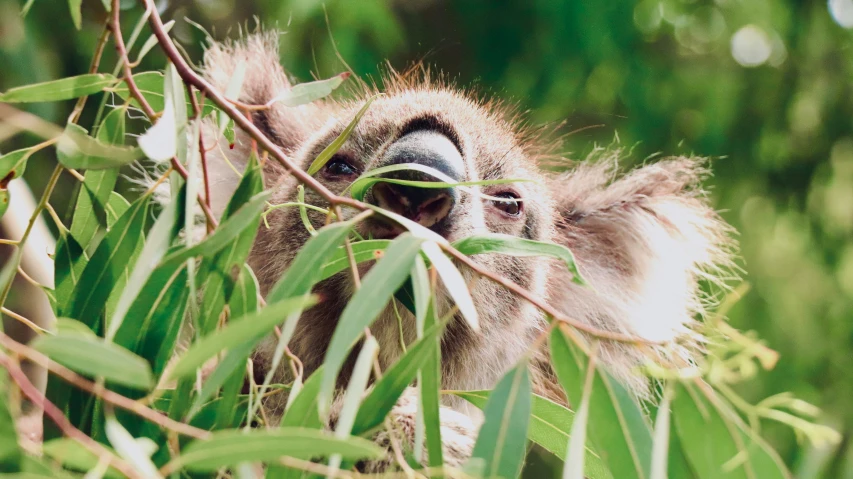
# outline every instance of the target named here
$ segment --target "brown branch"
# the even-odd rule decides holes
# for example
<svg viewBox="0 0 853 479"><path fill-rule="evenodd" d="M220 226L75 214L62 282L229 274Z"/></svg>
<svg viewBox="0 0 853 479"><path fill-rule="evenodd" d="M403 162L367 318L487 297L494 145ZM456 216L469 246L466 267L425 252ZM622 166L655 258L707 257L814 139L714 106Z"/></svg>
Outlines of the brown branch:
<svg viewBox="0 0 853 479"><path fill-rule="evenodd" d="M145 406L141 403L130 399L106 388L102 385L88 380L69 369L51 360L43 354L29 347L14 340L4 333L0 332L0 344L15 353L20 355L45 368L62 379L71 384L102 399L106 402L134 413L162 427L196 439L206 439L210 437L210 432L176 421Z"/></svg>
<svg viewBox="0 0 853 479"><path fill-rule="evenodd" d="M114 35L116 48L122 67L124 75L124 80L132 97L137 101L148 118L153 122L156 120L157 114L144 97L138 87L135 83L128 54L121 31L120 20L119 0L112 0L112 15L110 24L110 28ZM205 202L203 198L199 197L198 202L208 222L216 227L218 223L209 207ZM178 161L176 157L172 157L170 161L172 166L185 180L189 177L186 168ZM152 15L156 14L156 9L153 4L145 6L152 9Z"/></svg>
<svg viewBox="0 0 853 479"><path fill-rule="evenodd" d="M283 151L235 107L233 103L216 90L212 85L194 71L185 61L166 32L159 14L154 7L153 0L141 0L146 8L152 9L149 24L166 56L171 60L181 78L205 94L245 132L265 150L269 152L281 165L301 182L316 192L334 207L346 206L362 211L369 208L366 204L357 200L336 195L292 162ZM448 245L443 245L443 249L452 256L481 275L499 284L528 301L553 318L596 337L613 341L637 344L661 344L636 336L601 330L590 325L566 316L549 305L541 298L519 286L515 283L486 270Z"/></svg>
<svg viewBox="0 0 853 479"><path fill-rule="evenodd" d="M100 458L107 458L110 465L128 477L135 478L142 478L138 472L122 459L116 456L109 450L72 425L61 410L46 398L30 381L14 360L5 354L0 353L0 362L23 393L53 421L65 436L80 443L84 448Z"/></svg>

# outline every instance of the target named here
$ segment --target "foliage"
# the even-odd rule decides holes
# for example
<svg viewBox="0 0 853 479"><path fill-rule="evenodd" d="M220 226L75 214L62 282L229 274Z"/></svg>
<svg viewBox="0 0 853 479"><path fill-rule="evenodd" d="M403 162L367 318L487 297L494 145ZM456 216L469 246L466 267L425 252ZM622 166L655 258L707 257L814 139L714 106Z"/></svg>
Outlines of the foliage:
<svg viewBox="0 0 853 479"><path fill-rule="evenodd" d="M730 387L753 376L758 365L772 367L772 355L763 344L713 318L707 326L715 347L708 359L686 371L650 368L665 399L659 403L638 401L597 364L598 343L582 340L570 326L555 322L547 337L560 383L576 412L532 394L526 359L512 368L492 391L439 391L437 359L443 319L435 317L433 276L444 281L471 328L479 323L464 280L446 252L557 256L583 283L568 249L496 236L471 237L450 245L415 225L394 241L359 241L351 229L361 218L333 222L315 233L264 300L260 299L252 270L243 263L268 204L257 150L220 223L199 241L194 233L197 204L204 201L196 191L199 118L213 115L224 129L233 119L223 107L196 95L172 63L158 57L152 69L122 78L119 57L114 75L92 72L56 79L32 77L3 92L0 102L79 101L66 125L30 129L45 142L0 155L0 177L16 181L25 171L32 176L35 153L54 146L58 163L48 181L36 214L62 192L58 174L71 168L87 169L68 222L54 217L60 239L55 256L56 288L46 291L60 320L55 330L44 333L29 349L1 333L0 427L9 432L9 418L19 415L21 393L34 401L18 363L21 358L52 360L46 398L68 422L45 416L45 454L37 457L7 434L0 434L0 471L57 477L90 470L93 475L151 477L183 473L213 478L225 470L236 476L256 477L259 463L269 467L270 474L329 473L384 454L371 439L406 386L418 377L423 415L417 426L425 438L431 466L441 466L438 394L456 394L484 410L485 419L471 459L462 470L476 477L514 477L524 473L525 454L534 443L555 473L567 478L639 477L791 477L779 455L761 438L760 419L782 422L814 443L833 443L834 432L812 423L813 407L790 396L773 396L753 406ZM273 384L271 376L241 395L248 356L261 339L279 328L278 364L301 311L312 304L311 286L357 261L374 259L376 250L384 252L344 310L323 368L290 384ZM536 78L519 62L509 73L519 90L538 84L531 106L546 104L558 88L585 89L592 108L610 109L619 102L657 103L613 82L625 73L654 74L621 57L635 28L601 28L612 11L534 1L535 14L560 18L566 8L585 20L578 33L554 32L553 44L565 49L578 44L588 57L578 60L582 70L591 69L584 87L567 63L554 70L566 76ZM351 381L334 434L321 430L332 401L335 380L350 349L394 295L423 321L418 339L367 395L363 394L376 346L368 339L361 348ZM643 1L632 11L641 37L656 46L664 28L672 28L687 56L711 55L722 33L701 37L698 26L685 32L673 18L701 18L692 4L651 8ZM152 191L134 195L115 187L120 168L142 156L174 165L159 179L179 195L164 209L152 204ZM381 56L399 42L400 29L389 7L368 3L339 11L359 14L362 27L372 21L387 47L374 50ZM695 112L687 111L678 122L694 140L686 147L718 152L726 133L713 123L697 128ZM260 397L272 390L290 390L291 398L280 427L267 428ZM328 94L346 78L345 74L313 83L283 100L293 107ZM666 116L661 112L626 130L623 138L669 147L654 122ZM20 255L9 257L0 277L1 304L11 304L11 280ZM69 24L80 28L89 8L104 8L70 0ZM474 55L487 82L505 74L486 55ZM177 348L185 315L196 320L187 348ZM213 372L197 385L198 371L217 357ZM351 193L355 197L377 178L364 177ZM123 22L142 14L137 6L120 12ZM48 119L57 102L32 110ZM131 94L127 79L142 85L140 98ZM154 110L151 119L139 119L146 102ZM317 13L311 6L297 12L303 20ZM138 51L141 58L159 44L148 42ZM767 199L757 198L752 207L766 212ZM711 19L726 9L706 6ZM463 22L476 35L483 24ZM459 6L456 14L472 15L471 7ZM104 34L92 47L97 52L107 39ZM348 257L344 241L352 242L353 258ZM135 140L126 135L127 130L142 133ZM335 151L322 152L319 165ZM93 116L92 99L101 99ZM519 50L528 44L515 37ZM462 473L445 467L447 476ZM543 107L538 115L556 114ZM540 31L558 27L546 22Z"/></svg>

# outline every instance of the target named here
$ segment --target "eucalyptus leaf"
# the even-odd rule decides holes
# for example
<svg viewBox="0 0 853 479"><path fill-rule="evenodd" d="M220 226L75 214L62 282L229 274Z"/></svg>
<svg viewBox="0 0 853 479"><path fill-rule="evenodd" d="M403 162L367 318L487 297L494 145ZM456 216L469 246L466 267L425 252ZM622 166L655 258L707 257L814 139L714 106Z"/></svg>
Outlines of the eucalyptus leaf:
<svg viewBox="0 0 853 479"><path fill-rule="evenodd" d="M350 72L344 72L329 78L295 85L272 98L267 104L271 106L279 103L287 107L295 107L310 103L323 98L329 95L337 88L350 76Z"/></svg>
<svg viewBox="0 0 853 479"><path fill-rule="evenodd" d="M12 103L35 102L48 102L72 99L99 92L115 84L117 80L113 75L98 73L96 74L87 74L13 88L0 95L0 102Z"/></svg>
<svg viewBox="0 0 853 479"><path fill-rule="evenodd" d="M362 284L343 310L328 347L324 361L325 367L323 382L319 395L321 416L328 416L328 406L331 401L338 374L350 350L355 344L365 328L369 326L386 306L394 293L408 276L415 258L419 253L424 240L404 233L387 248L386 254L363 279Z"/></svg>
<svg viewBox="0 0 853 479"><path fill-rule="evenodd" d="M280 324L287 315L294 310L303 309L315 303L316 299L310 296L303 296L271 303L262 310L235 322L230 323L223 328L193 343L177 362L171 371L169 377L178 378L194 375L196 369L209 359L219 353L252 341L256 343L262 339L264 335L269 334L275 325Z"/></svg>
<svg viewBox="0 0 853 479"><path fill-rule="evenodd" d="M153 377L149 365L144 359L117 345L106 342L101 338L94 336L89 337L76 333L64 334L60 331L58 335L47 335L41 336L34 342L33 347L48 356L53 360L71 369L83 374L94 377L102 377L111 382L138 389L150 389L154 384Z"/></svg>
<svg viewBox="0 0 853 479"><path fill-rule="evenodd" d="M91 137L85 129L76 124L68 123L56 146L58 161L67 168L93 169L116 168L130 163L140 158L142 152L136 148L123 147L110 145L100 140Z"/></svg>
<svg viewBox="0 0 853 479"><path fill-rule="evenodd" d="M302 459L309 459L317 457L328 457L334 454L338 454L347 459L360 459L381 458L385 452L371 441L357 437L335 438L332 434L318 430L295 428L278 428L280 429L243 431L231 430L214 432L209 439L194 441L184 448L181 454L176 460L177 464L190 471L203 472L214 472L220 468L243 462L267 461L271 462L284 455Z"/></svg>
<svg viewBox="0 0 853 479"><path fill-rule="evenodd" d="M314 160L309 167L307 171L308 175L313 175L321 169L343 145L348 139L355 128L371 104L378 96L373 96L365 102L365 103L345 128Z"/></svg>
<svg viewBox="0 0 853 479"><path fill-rule="evenodd" d="M471 461L482 460L482 477L511 479L519 476L526 452L528 426L531 408L531 387L527 361L522 361L506 373L492 392L484 409L484 419L472 452Z"/></svg>

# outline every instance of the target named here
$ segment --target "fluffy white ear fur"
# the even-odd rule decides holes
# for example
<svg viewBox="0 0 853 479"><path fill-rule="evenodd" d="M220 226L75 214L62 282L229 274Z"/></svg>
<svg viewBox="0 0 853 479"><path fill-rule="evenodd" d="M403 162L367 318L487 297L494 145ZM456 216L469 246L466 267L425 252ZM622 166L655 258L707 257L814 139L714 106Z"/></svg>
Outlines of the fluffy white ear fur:
<svg viewBox="0 0 853 479"><path fill-rule="evenodd" d="M649 340L668 343L665 347L653 348L663 360L677 356L689 362L693 352L701 347L703 338L692 326L714 300L714 294L702 290L701 283L706 282L713 286L724 286L723 281L734 276L732 230L707 203L699 183L708 174L701 159L683 157L665 160L641 167L622 177L616 177L616 162L620 151L610 151L602 158L584 163L555 181L554 191L561 209L560 239L575 253L582 273L594 287L594 291L561 282L550 295L567 314L607 330L633 334ZM604 359L634 356L635 364L621 364L614 359L614 372L630 381L628 370L641 361L636 348L612 345L603 351ZM678 338L678 347L672 344Z"/></svg>

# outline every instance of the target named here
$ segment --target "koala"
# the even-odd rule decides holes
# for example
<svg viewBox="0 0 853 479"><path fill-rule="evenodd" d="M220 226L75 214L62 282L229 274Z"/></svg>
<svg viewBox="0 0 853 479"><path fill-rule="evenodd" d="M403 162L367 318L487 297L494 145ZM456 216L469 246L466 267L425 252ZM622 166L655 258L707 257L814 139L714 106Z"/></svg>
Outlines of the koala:
<svg viewBox="0 0 853 479"><path fill-rule="evenodd" d="M463 90L418 68L406 73L389 72L380 86L355 86L351 100L328 99L293 108L278 105L251 113L251 119L298 167L306 170L319 153L340 134L368 98L380 92L345 144L314 177L332 192L340 195L362 173L393 164L414 163L433 167L457 181L519 179L523 182L477 187L488 198L452 188L420 188L377 182L364 200L402 215L451 241L488 232L565 245L573 252L580 271L591 287L577 285L564 265L545 257L515 257L493 254L474 255L472 261L541 297L569 317L607 331L631 334L663 345L643 347L604 341L598 356L605 367L639 397L649 395L649 381L635 371L646 361L690 361L702 348L702 335L693 327L713 298L699 287L702 282L720 283L731 270L733 247L730 228L711 207L700 184L708 173L702 159L686 157L670 158L623 173L618 170L618 151L604 152L561 173L546 173L541 164L554 158L554 143L545 130L529 127L510 105ZM442 388L456 390L489 389L523 356L548 326L548 319L535 307L490 280L474 280L471 292L480 317L480 331L475 331L460 317L452 318L441 339ZM237 64L244 61L247 73L238 101L262 105L294 84L280 65L276 32L260 32L236 41L212 44L205 53L203 71L209 82L223 91ZM302 361L306 376L320 366L341 312L354 291L353 276L345 271L315 286L321 302L303 313L288 348ZM295 207L272 210L266 227L261 225L248 261L257 276L262 293L266 294L310 237ZM232 167L244 168L252 147L250 137L238 130L233 146L211 125L204 129L212 185L214 210L220 214L240 179ZM463 403L448 399L441 413L447 463L458 466L470 456L476 434L477 417ZM370 328L380 346L379 363L384 369L402 355L396 311L390 304ZM296 201L298 181L275 161L264 163L266 187L273 189L272 204ZM566 404L544 350L530 367L536 393ZM390 414L411 447L416 404L408 390ZM377 220L375 215L357 225L361 236L391 239L404 231L402 227ZM268 338L254 352L254 364L265 374L277 339ZM415 319L405 308L399 306L405 343L415 341ZM282 413L287 398L273 394L264 406L274 419ZM443 289L437 299L439 314L450 311L454 304ZM432 182L434 177L407 170L397 178ZM329 206L321 196L308 189L304 201L320 207ZM308 212L315 229L324 226L325 214ZM353 359L341 373L340 386L346 385ZM275 377L287 382L290 369L282 366ZM388 467L388 461L364 468L375 471ZM371 264L360 264L359 274L367 274ZM462 268L465 279L475 279L474 273ZM344 209L346 218L358 212Z"/></svg>

